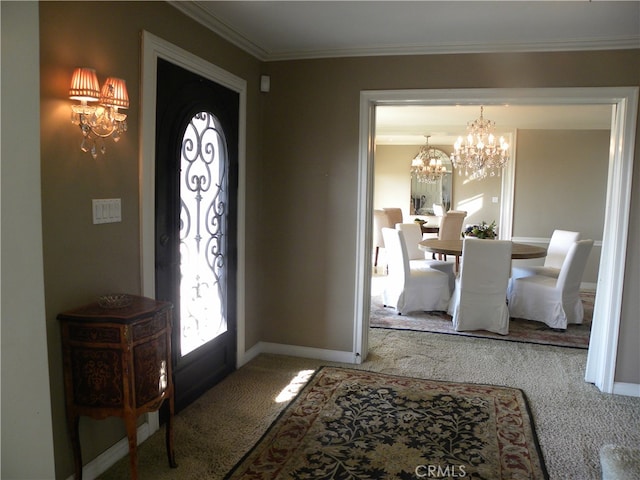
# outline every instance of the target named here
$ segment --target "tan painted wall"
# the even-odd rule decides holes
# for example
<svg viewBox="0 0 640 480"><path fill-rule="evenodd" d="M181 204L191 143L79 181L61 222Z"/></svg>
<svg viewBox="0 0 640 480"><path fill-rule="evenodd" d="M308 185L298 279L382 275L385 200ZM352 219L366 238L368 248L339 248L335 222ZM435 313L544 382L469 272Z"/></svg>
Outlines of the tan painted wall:
<svg viewBox="0 0 640 480"><path fill-rule="evenodd" d="M377 145L374 158L374 186L373 209L392 208L401 208L403 212L403 220L408 222L412 220L410 213L411 181L409 170L412 159L416 156L420 149L420 145Z"/></svg>
<svg viewBox="0 0 640 480"><path fill-rule="evenodd" d="M259 136L258 122L260 62L223 41L164 2L40 2L42 198L46 305L56 466L57 478L65 478L72 473L72 457L65 422L62 383L60 337L56 316L59 312L94 300L98 295L114 291L139 294L141 290L140 256L139 179L138 156L139 151L141 31L146 30L247 80L248 84L247 165L248 204L259 208L249 208L247 214L247 260L254 275L247 276L247 342L249 347L260 338L260 321L256 314L256 284L260 269L256 262L261 176L257 159ZM126 79L131 104L127 112L129 129L117 145L107 141L107 153L96 160L79 150L81 135L78 127L70 123L68 92L71 73L76 66L94 66L102 83L108 74ZM123 437L124 431L120 418L97 421L82 418L80 431L84 461L89 461ZM122 198L122 223L92 225L91 202L93 198Z"/></svg>
<svg viewBox="0 0 640 480"><path fill-rule="evenodd" d="M538 237L549 238L555 228L581 232L583 240L589 238L597 242L602 242L607 184L610 132L601 130L593 131L578 131L518 130L513 232L514 237ZM592 250L583 279L584 282L596 283L601 248L599 243Z"/></svg>
<svg viewBox="0 0 640 480"><path fill-rule="evenodd" d="M610 132L601 130L594 131L544 130L518 130L518 137L514 208L519 212L514 217L513 229L515 236L532 237L550 235L553 229L563 225L564 229L580 231L584 237L602 241L607 183Z"/></svg>
<svg viewBox="0 0 640 480"><path fill-rule="evenodd" d="M453 209L468 212L463 225L472 224L479 224L484 221L489 224L494 221L500 229L500 210L502 177L496 176L479 179L473 179L461 174L454 170L453 181ZM495 196L499 202L492 203Z"/></svg>
<svg viewBox="0 0 640 480"><path fill-rule="evenodd" d="M636 162L634 170L634 186L631 199L632 209L626 260L628 267L625 271L622 312L622 322L619 334L615 380L619 382L638 383L640 360L640 294L640 248L638 240L640 235L640 162L636 153ZM640 147L636 139L636 152Z"/></svg>
<svg viewBox="0 0 640 480"><path fill-rule="evenodd" d="M420 149L420 145L377 145L375 155L374 178L374 195L373 204L374 208L380 208L394 206L402 208L405 220L412 221L414 217L410 215L410 185L409 165ZM465 224L475 224L484 221L490 223L495 220L499 225L500 203L492 203L492 197L498 197L500 202L501 190L501 177L489 177L482 179L471 179L454 171L452 182L452 209L468 211L468 215L465 219ZM451 145L433 145L449 154L453 150ZM437 222L436 218L428 221Z"/></svg>
<svg viewBox="0 0 640 480"><path fill-rule="evenodd" d="M272 174L265 188L264 208L270 218L283 218L282 229L273 231L263 238L269 270L279 274L264 290L265 308L271 315L265 319L265 340L338 350L350 348L353 338L352 324L354 297L356 176L358 160L359 97L361 90L469 88L517 88L640 85L637 66L640 61L640 50L565 53L485 54L350 58L274 62L266 65L266 71L271 74L272 89L265 102L265 118L275 119L264 125L264 160L271 168ZM640 383L636 348L619 354L616 381ZM628 271L622 333L640 339L640 328L635 314L630 314L627 297L639 289L637 278ZM636 197L631 218L632 230L637 229L638 201ZM637 152L633 183L637 190L640 167ZM631 244L632 251L640 247Z"/></svg>

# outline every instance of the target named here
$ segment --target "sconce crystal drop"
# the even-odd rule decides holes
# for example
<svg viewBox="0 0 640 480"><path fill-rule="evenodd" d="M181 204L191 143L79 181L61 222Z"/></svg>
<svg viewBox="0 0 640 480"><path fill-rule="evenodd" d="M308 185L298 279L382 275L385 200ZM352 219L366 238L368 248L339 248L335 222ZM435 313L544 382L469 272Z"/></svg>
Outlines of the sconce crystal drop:
<svg viewBox="0 0 640 480"><path fill-rule="evenodd" d="M69 94L71 100L80 100L80 104L71 105L72 112L71 117L72 123L80 127L83 137L80 147L82 151L90 153L94 159L98 157L96 141L100 143L99 151L103 154L107 151L103 140L110 137L116 142L120 139L122 134L127 130L126 114L119 112L119 108L125 109L129 107L129 100L125 80L113 77L107 78L101 90L94 69L82 67L75 70L73 74ZM98 102L97 105L89 105L89 102Z"/></svg>

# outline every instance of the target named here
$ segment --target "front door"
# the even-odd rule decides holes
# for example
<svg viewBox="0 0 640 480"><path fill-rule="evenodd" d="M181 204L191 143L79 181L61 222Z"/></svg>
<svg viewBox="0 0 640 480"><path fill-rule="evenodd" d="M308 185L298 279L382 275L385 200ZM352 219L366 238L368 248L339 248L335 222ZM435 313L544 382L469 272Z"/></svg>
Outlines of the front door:
<svg viewBox="0 0 640 480"><path fill-rule="evenodd" d="M173 360L176 411L179 411L235 369L236 347L237 195L239 93L159 58L157 68L156 169L156 212L155 216L156 294L158 299L171 301L174 305Z"/></svg>

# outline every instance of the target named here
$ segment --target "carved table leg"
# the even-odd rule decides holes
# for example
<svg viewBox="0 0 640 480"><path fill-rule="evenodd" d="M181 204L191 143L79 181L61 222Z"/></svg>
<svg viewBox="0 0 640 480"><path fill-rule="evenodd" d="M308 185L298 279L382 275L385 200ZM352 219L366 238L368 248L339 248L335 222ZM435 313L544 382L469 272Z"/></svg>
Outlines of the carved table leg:
<svg viewBox="0 0 640 480"><path fill-rule="evenodd" d="M177 464L175 460L174 446L173 439L173 431L174 409L174 396L172 391L168 398L169 406L169 413L166 426L166 447L169 464L170 468L177 468Z"/></svg>
<svg viewBox="0 0 640 480"><path fill-rule="evenodd" d="M138 464L137 457L137 427L136 416L132 413L125 415L124 420L127 433L129 448L131 479L136 480L138 479L137 464Z"/></svg>
<svg viewBox="0 0 640 480"><path fill-rule="evenodd" d="M82 463L81 450L79 438L79 416L72 413L67 413L68 421L68 428L70 436L74 460L75 480L82 480Z"/></svg>

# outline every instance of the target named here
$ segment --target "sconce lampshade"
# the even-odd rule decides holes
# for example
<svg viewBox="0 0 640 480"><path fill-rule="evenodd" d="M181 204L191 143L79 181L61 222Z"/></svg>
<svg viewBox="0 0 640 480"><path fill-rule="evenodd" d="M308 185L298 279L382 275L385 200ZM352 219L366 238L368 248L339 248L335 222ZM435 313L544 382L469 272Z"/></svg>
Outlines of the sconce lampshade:
<svg viewBox="0 0 640 480"><path fill-rule="evenodd" d="M129 100L125 80L119 78L109 77L105 82L100 93L100 104L104 106L123 108L129 108Z"/></svg>
<svg viewBox="0 0 640 480"><path fill-rule="evenodd" d="M83 101L98 101L100 93L99 83L94 69L82 67L83 68L76 68L73 74L69 92L69 96L71 99Z"/></svg>

